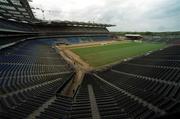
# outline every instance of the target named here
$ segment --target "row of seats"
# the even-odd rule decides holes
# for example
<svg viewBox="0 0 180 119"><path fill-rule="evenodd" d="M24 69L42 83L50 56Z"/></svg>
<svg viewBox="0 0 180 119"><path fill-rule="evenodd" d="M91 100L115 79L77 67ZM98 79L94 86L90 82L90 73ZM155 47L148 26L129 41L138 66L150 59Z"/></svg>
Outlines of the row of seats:
<svg viewBox="0 0 180 119"><path fill-rule="evenodd" d="M113 70L115 70L127 73L138 75L154 78L166 81L177 82L177 84L180 80L179 79L179 69L175 69L156 67L150 67L146 66L136 65L125 63L112 67Z"/></svg>
<svg viewBox="0 0 180 119"><path fill-rule="evenodd" d="M118 82L119 80L123 82L121 83L125 83L132 86L136 87L141 90L153 93L153 94L157 94L159 97L163 97L172 98L174 100L179 100L180 96L179 90L180 92L180 86L178 85L169 84L169 83L160 82L157 80L146 79L146 78L136 76L124 74L122 73L118 73L111 71L107 71L109 72L102 72L98 74L100 76L109 81L111 81L111 80L116 82L116 81ZM113 77L113 78L111 77L112 75Z"/></svg>
<svg viewBox="0 0 180 119"><path fill-rule="evenodd" d="M146 58L142 59L144 58L138 58L140 59L132 60L129 62L128 63L136 64L141 65L153 65L160 66L169 67L176 68L180 68L180 64L179 61L169 60L164 60L163 58L159 59L155 59L157 60L148 58L144 59ZM180 60L178 58L178 56L176 60Z"/></svg>
<svg viewBox="0 0 180 119"><path fill-rule="evenodd" d="M179 83L180 79L179 58L180 53L178 51L180 50L180 46L172 46L162 50L130 60L111 67L111 68L103 71L95 72L96 75L92 74L88 77L94 78L97 82L101 83L100 86L103 87L104 85L104 90L111 94L115 96L118 101L120 96L121 99L124 95L129 96L125 101L119 102L123 105L119 105L119 107L134 118L145 118L143 119L150 118L156 118L162 115L177 112L179 112L180 106L179 100L180 98L180 87ZM103 93L102 91L96 95L102 97L101 94ZM137 109L132 112L131 109ZM131 107L131 102L133 103ZM140 109L137 107L141 107ZM156 110L159 109L159 111Z"/></svg>
<svg viewBox="0 0 180 119"><path fill-rule="evenodd" d="M1 105L0 118L23 119L29 117L35 111L42 107L43 104L45 104L54 97L56 97L56 93L63 89L65 85L71 78L74 74L72 68L67 65L63 58L56 53L55 49L52 48L52 41L47 39L41 40L32 40L21 42L17 44L7 48L0 51L0 85Z"/></svg>
<svg viewBox="0 0 180 119"><path fill-rule="evenodd" d="M22 23L14 22L2 19L0 19L0 28L5 29L14 30L25 31L29 31L27 32L33 31L32 25L31 27L30 25L23 23L25 24Z"/></svg>
<svg viewBox="0 0 180 119"><path fill-rule="evenodd" d="M147 87L143 89L141 86L138 85L142 84L140 85L147 84L140 81L142 80L136 80L136 78L131 79L132 77L125 75L126 76L117 73L111 72L107 72L109 73L104 73L104 76L102 73L101 77L105 80L122 89L133 95L134 95L144 100L149 103L154 105L163 110L167 111L172 110L175 105L176 107L176 104L179 99L179 94L178 97L175 97L176 100L169 98L173 95L169 95L167 98L167 95L172 93L174 92L166 92L167 89L162 90L163 86L163 84L154 82L152 83L156 84L155 87ZM112 75L113 77L113 78L111 77ZM151 89L152 88L154 88L155 89ZM150 89L147 89L148 88L150 88ZM178 87L179 89L179 86ZM154 91L151 91L152 90ZM155 92L156 91L158 92Z"/></svg>
<svg viewBox="0 0 180 119"><path fill-rule="evenodd" d="M87 42L91 42L106 41L111 39L113 38L109 35L107 35L98 36L94 35L94 36L89 37L91 36L87 37L77 37L63 38L58 40L57 38L56 43L60 43L71 44L75 44Z"/></svg>
<svg viewBox="0 0 180 119"><path fill-rule="evenodd" d="M92 74L87 74L84 78L82 83L74 99L69 99L68 101L64 101L64 98L59 98L43 112L41 114L38 118L44 118L42 117L51 118L71 118L76 119L87 118L91 118L95 115L98 115L104 119L115 118L133 118L152 119L168 113L179 112L180 105L178 100L180 99L180 86L178 85L179 81L179 71L178 66L171 66L171 68L160 66L169 66L171 65L165 65L160 61L153 60L154 63L151 64L139 62L136 61L147 58L153 55L153 52L152 54L129 61L112 67L112 69L106 71L96 72L96 74L101 78L99 78ZM169 55L177 55L179 54L174 54L169 51L173 49L177 50L177 48L166 48L169 53L164 53L158 52L162 55L157 56L161 57ZM91 98L95 99L96 103L95 103L98 110L94 115L93 111L93 106L94 102L92 102ZM89 85L93 87L94 98L91 94L89 89ZM166 62L166 58L162 61ZM61 109L61 116L59 113ZM178 64L175 60L174 63Z"/></svg>
<svg viewBox="0 0 180 119"><path fill-rule="evenodd" d="M179 71L178 66L164 67L166 66L170 66L170 63L166 65L162 62L167 62L166 59L160 61L152 60L153 63L149 62L145 63L144 59L151 56L162 57L165 55L177 55L179 54L174 54L169 51L173 49L177 50L177 48L169 47L171 48L164 49L163 52L168 51L169 53L163 53L159 52L160 55L156 56L157 52L153 53L149 55L137 58L124 63L119 64L114 66L110 69L103 71L99 71L94 74L86 74L80 87L77 93L73 99L71 98L64 100L65 97L60 96L60 98L57 98L54 103L47 108L38 118L67 118L78 119L85 118L89 119L95 116L99 115L103 119L108 119L112 118L117 119L125 119L129 118L142 119L152 119L160 117L162 115L177 112L179 112L180 106L179 102L180 96ZM89 86L91 86L93 90L89 90ZM98 110L95 112L92 111L95 110L95 106ZM174 63L178 64L175 60ZM95 101L91 100L92 97ZM144 62L140 62L140 60L144 61ZM57 112L62 112L60 114ZM94 93L94 95L91 94Z"/></svg>
<svg viewBox="0 0 180 119"><path fill-rule="evenodd" d="M94 97L96 101L98 110L99 110L100 117L103 119L109 119L113 118L118 119L116 118L123 119L127 119L131 117L128 113L123 110L118 104L118 102L116 98L110 93L108 92L108 88L106 91L106 87L103 87L103 82L99 80L95 77L90 75L86 75L84 78L84 80L87 80L87 84L85 85L91 85L93 89L93 91L95 95L95 97Z"/></svg>
<svg viewBox="0 0 180 119"><path fill-rule="evenodd" d="M60 57L55 58L51 57L39 57L35 58L32 56L20 55L14 54L10 54L12 55L7 55L2 57L1 55L0 60L0 62L3 63L17 63L21 64L23 63L27 64L40 65L60 65L64 64L64 63L63 59L59 58Z"/></svg>
<svg viewBox="0 0 180 119"><path fill-rule="evenodd" d="M8 64L0 64L1 68L0 73L2 78L4 78L8 76L12 77L17 75L18 74L30 75L30 74L34 75L32 74L42 74L47 73L60 72L58 71L62 72L67 71L66 67L68 66L51 66L53 65L49 66L38 66L28 65L24 65L12 64L14 65Z"/></svg>
<svg viewBox="0 0 180 119"><path fill-rule="evenodd" d="M44 110L46 111L41 112L41 114L35 118L39 119L58 119L63 118L61 119L66 119L70 118L70 114L72 105L72 98L70 97L66 97L61 95L57 95L57 96L54 102L50 105L49 105L47 109Z"/></svg>
<svg viewBox="0 0 180 119"><path fill-rule="evenodd" d="M106 87L103 87L103 82L101 81L99 81L90 75L88 73L84 78L84 79L77 93L74 98L65 97L60 95L57 95L57 97L55 101L44 110L46 111L41 112L40 116L36 117L39 119L56 119L61 118L70 119L91 119L93 116L92 110L93 110L90 98L95 98L97 105L96 105L99 111L100 117L103 119L112 119L110 118L119 119L127 119L132 117L121 108L119 107L118 102L114 96L106 91ZM93 96L90 91L88 87L90 85L91 85L93 89L94 97L91 96Z"/></svg>
<svg viewBox="0 0 180 119"><path fill-rule="evenodd" d="M89 80L84 80L81 85L75 98L72 105L71 118L76 119L82 119L86 118L88 119L92 118L91 108L88 89L87 85L88 81Z"/></svg>
<svg viewBox="0 0 180 119"><path fill-rule="evenodd" d="M3 104L7 104L8 105L4 105L4 109L7 108L4 113L5 116L11 118L13 117L13 119L22 119L26 117L31 114L34 110L36 110L49 99L55 95L58 90L62 85L65 80L59 79L54 80L56 81L46 83L45 85L38 85L37 87L30 89L21 91L16 94L18 99L15 98L14 95L9 95L4 98L4 102L2 101ZM22 94L24 96L21 96ZM21 92L21 95L20 94Z"/></svg>
<svg viewBox="0 0 180 119"><path fill-rule="evenodd" d="M99 115L100 118L105 119L127 119L134 118L141 119L139 118L146 119L152 119L157 117L160 115L159 113L154 111L138 101L120 91L117 90L108 84L102 81L93 75L87 74L84 78L80 88L72 103L71 118L74 119L83 119L85 118L90 119L94 116ZM96 107L98 108L98 112L93 113L94 107L93 109L91 105L95 104L89 98L94 98L96 102ZM88 90L88 85L91 85L93 89L94 97L92 97L90 90Z"/></svg>
<svg viewBox="0 0 180 119"><path fill-rule="evenodd" d="M106 28L98 27L86 27L70 26L63 26L65 27L61 26L60 28L58 23L56 27L55 23L52 28L51 24L50 26L46 26L39 24L38 26L34 26L35 30L40 32L51 33L55 35L55 34L59 35L57 34L64 34L62 35L67 34L73 34L77 32L78 33L95 33L93 34L100 33L108 33L108 30Z"/></svg>
<svg viewBox="0 0 180 119"><path fill-rule="evenodd" d="M62 79L67 77L70 73L71 72L68 72L64 74L56 73L58 74L51 74L37 75L21 76L21 77L19 76L7 78L1 81L2 88L1 91L2 94L6 94L11 92L19 90L30 87L40 84L50 81L54 80L58 78L62 78Z"/></svg>
<svg viewBox="0 0 180 119"><path fill-rule="evenodd" d="M174 46L152 53L148 55L136 58L129 61L118 64L107 70L86 74L81 84L73 98L64 96L57 94L67 82L74 74L70 67L68 67L60 56L58 56L51 46L52 42L39 40L37 41L28 41L21 44L17 44L17 47L13 46L5 51L0 51L0 64L2 68L0 70L1 75L0 82L2 89L0 93L2 97L1 99L3 111L0 111L0 115L1 117L22 119L31 116L33 112L37 110L53 98L52 102L35 116L38 119L84 119L84 118L89 119L97 117L104 119L150 119L154 119L163 115L180 111L180 105L179 101L180 97L180 93L178 59L170 59L171 56L175 58L180 55L177 50L180 50L180 46ZM146 62L147 58L151 58L151 62ZM38 58L38 63L34 64L37 60ZM174 62L175 66L170 63ZM7 58L11 60L6 61ZM154 60L153 57L157 57ZM26 60L30 59L30 61Z"/></svg>

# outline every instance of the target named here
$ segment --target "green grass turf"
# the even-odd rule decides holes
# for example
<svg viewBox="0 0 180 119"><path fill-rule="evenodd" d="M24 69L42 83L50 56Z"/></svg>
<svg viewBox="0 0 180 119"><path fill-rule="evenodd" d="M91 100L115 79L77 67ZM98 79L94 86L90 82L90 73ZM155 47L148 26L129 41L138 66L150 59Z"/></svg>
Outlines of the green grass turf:
<svg viewBox="0 0 180 119"><path fill-rule="evenodd" d="M73 52L80 56L83 60L91 65L91 66L96 67L108 64L112 64L111 63L120 61L126 58L142 55L149 51L152 51L157 50L166 46L166 44L164 43L150 43L144 42L140 43L134 42L130 42L124 43L120 42L118 43L107 45L102 45L93 47L81 48L75 48L71 49Z"/></svg>

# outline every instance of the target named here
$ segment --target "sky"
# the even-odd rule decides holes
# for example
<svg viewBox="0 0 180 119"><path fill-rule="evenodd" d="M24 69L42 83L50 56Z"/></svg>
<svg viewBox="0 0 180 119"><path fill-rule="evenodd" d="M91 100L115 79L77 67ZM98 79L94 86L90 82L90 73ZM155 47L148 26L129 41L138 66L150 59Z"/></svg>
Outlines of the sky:
<svg viewBox="0 0 180 119"><path fill-rule="evenodd" d="M35 16L38 18L43 19L43 14L42 10L37 9L39 8L44 10L44 15L46 20L77 21L89 22L104 23L116 25L116 27L109 28L109 30L114 31L156 31L160 32L167 31L180 31L180 0L33 0L29 3L31 7L35 8Z"/></svg>

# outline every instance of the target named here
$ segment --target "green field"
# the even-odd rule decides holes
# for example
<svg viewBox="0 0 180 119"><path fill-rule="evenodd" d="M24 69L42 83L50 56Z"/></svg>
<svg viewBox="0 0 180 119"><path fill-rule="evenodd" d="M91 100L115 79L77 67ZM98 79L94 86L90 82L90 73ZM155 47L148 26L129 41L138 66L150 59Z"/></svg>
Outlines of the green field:
<svg viewBox="0 0 180 119"><path fill-rule="evenodd" d="M157 50L166 46L166 44L164 43L150 43L144 42L140 43L134 42L130 41L132 42L123 42L125 43L120 42L108 45L101 45L93 47L74 48L72 49L71 50L78 55L86 62L90 64L91 66L96 67L109 64L120 61L126 58L142 55L147 52Z"/></svg>

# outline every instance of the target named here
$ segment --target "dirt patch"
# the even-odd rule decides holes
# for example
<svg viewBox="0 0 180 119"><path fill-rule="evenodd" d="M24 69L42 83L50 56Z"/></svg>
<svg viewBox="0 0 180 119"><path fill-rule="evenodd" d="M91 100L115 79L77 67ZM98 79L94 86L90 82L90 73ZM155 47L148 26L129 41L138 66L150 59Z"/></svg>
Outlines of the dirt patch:
<svg viewBox="0 0 180 119"><path fill-rule="evenodd" d="M68 59L68 62L69 60L71 64L74 65L75 68L79 70L82 70L86 72L92 70L92 67L87 63L81 59L78 55L73 52L67 47L63 45L57 46L58 49L60 49L61 55L62 53L66 60Z"/></svg>
<svg viewBox="0 0 180 119"><path fill-rule="evenodd" d="M64 45L59 45L61 46L56 46L57 49L59 49L59 52L64 59L70 64L74 66L76 74L75 78L72 80L70 82L65 88L62 92L63 95L67 96L72 97L77 89L81 83L83 79L85 73L92 70L93 68L88 64L82 60L79 56L74 53L68 48Z"/></svg>

